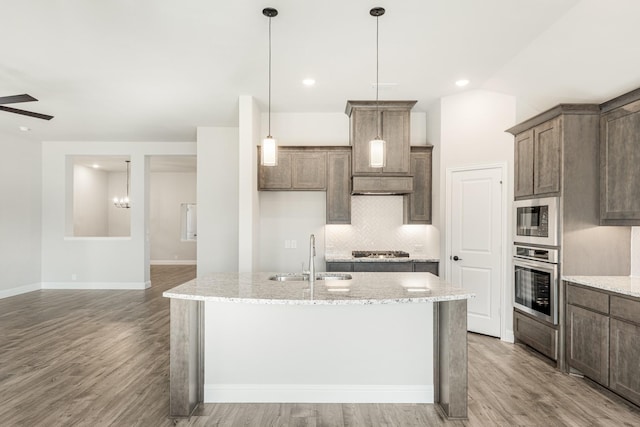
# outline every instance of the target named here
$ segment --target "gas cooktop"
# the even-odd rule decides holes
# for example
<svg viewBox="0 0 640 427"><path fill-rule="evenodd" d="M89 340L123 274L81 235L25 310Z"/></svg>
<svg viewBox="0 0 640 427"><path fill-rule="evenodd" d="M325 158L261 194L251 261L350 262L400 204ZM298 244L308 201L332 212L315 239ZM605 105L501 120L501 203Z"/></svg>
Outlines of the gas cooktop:
<svg viewBox="0 0 640 427"><path fill-rule="evenodd" d="M352 251L352 256L355 258L407 258L410 256L409 253L402 251Z"/></svg>

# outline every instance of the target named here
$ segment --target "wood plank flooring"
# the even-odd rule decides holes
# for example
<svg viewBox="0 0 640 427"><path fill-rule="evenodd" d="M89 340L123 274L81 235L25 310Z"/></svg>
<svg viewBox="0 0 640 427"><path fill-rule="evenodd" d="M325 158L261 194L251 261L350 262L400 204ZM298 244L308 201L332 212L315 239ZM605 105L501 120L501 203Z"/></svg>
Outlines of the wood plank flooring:
<svg viewBox="0 0 640 427"><path fill-rule="evenodd" d="M0 300L0 426L174 426L174 421L167 419L168 409L169 301L161 296L161 292L196 276L193 266L153 266L151 276L152 288L144 291L77 291L43 290ZM203 404L191 419L175 421L180 426L516 426L640 426L640 409L588 381L559 373L544 359L525 347L469 333L469 421L444 421L432 405L364 404Z"/></svg>

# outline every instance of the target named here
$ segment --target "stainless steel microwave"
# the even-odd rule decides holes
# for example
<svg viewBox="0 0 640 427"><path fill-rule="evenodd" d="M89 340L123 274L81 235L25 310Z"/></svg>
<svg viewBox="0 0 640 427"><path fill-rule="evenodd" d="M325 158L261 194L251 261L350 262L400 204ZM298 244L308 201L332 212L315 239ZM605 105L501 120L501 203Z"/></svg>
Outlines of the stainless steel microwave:
<svg viewBox="0 0 640 427"><path fill-rule="evenodd" d="M523 200L514 202L514 242L552 246L558 246L558 225L559 217L558 213L559 197L542 198Z"/></svg>

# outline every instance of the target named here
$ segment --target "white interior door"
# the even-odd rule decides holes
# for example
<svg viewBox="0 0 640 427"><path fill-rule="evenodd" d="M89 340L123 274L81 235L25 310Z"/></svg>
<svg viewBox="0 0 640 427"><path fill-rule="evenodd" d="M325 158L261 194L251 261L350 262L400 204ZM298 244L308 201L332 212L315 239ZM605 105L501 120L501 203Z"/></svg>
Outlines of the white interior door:
<svg viewBox="0 0 640 427"><path fill-rule="evenodd" d="M451 172L450 209L450 271L450 281L476 294L476 298L468 300L468 330L492 336L500 337L501 325L502 252L501 246L502 230L506 223L503 217L502 196L502 168L492 168L455 171Z"/></svg>

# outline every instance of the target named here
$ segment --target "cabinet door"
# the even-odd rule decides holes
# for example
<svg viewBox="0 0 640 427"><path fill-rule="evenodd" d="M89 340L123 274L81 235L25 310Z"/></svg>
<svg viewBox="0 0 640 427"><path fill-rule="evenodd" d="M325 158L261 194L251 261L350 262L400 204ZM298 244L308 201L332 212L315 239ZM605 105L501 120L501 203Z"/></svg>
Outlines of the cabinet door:
<svg viewBox="0 0 640 427"><path fill-rule="evenodd" d="M292 154L290 151L278 150L278 162L277 166L263 166L259 165L258 170L258 190L290 190L292 187ZM258 152L258 159L260 159L260 152Z"/></svg>
<svg viewBox="0 0 640 427"><path fill-rule="evenodd" d="M413 262L354 262L354 272L413 272Z"/></svg>
<svg viewBox="0 0 640 427"><path fill-rule="evenodd" d="M351 224L351 154L349 150L344 152L329 152L327 157L328 169L326 200L326 224Z"/></svg>
<svg viewBox="0 0 640 427"><path fill-rule="evenodd" d="M412 270L415 272L426 272L431 273L437 276L438 276L438 271L439 263L437 262L420 262L414 261L413 264L414 269Z"/></svg>
<svg viewBox="0 0 640 427"><path fill-rule="evenodd" d="M613 110L603 115L601 119L600 130L601 134L600 141L600 216L602 225L640 225L640 153L640 101L637 101Z"/></svg>
<svg viewBox="0 0 640 427"><path fill-rule="evenodd" d="M609 387L616 392L637 404L640 404L640 326L625 322L615 319L611 319L610 364L610 380Z"/></svg>
<svg viewBox="0 0 640 427"><path fill-rule="evenodd" d="M411 163L410 172L413 177L413 192L404 196L404 224L431 224L432 204L432 150L430 146L429 149L424 151L411 151Z"/></svg>
<svg viewBox="0 0 640 427"><path fill-rule="evenodd" d="M363 174L380 173L382 169L369 167L369 141L378 136L378 116L375 110L369 109L354 109L351 114L351 142L353 146L353 174Z"/></svg>
<svg viewBox="0 0 640 427"><path fill-rule="evenodd" d="M381 116L381 136L386 142L386 165L382 171L389 174L405 174L409 173L410 167L410 136L409 138L410 127L409 123L410 119L410 115L409 111L383 111L380 112Z"/></svg>
<svg viewBox="0 0 640 427"><path fill-rule="evenodd" d="M553 360L557 360L557 331L545 323L533 319L519 312L514 310L514 333L516 340L525 343Z"/></svg>
<svg viewBox="0 0 640 427"><path fill-rule="evenodd" d="M297 190L322 190L326 189L326 152L302 151L292 153L292 189Z"/></svg>
<svg viewBox="0 0 640 427"><path fill-rule="evenodd" d="M566 335L568 363L570 367L578 369L586 376L607 387L609 379L609 317L572 305L567 305L567 324Z"/></svg>
<svg viewBox="0 0 640 427"><path fill-rule="evenodd" d="M540 125L534 128L534 179L534 195L548 195L560 192L561 150L561 123L560 118L556 118Z"/></svg>
<svg viewBox="0 0 640 427"><path fill-rule="evenodd" d="M534 156L533 129L519 134L515 138L515 177L514 192L516 198L523 197L528 197L533 195L533 181L534 171L533 173Z"/></svg>

